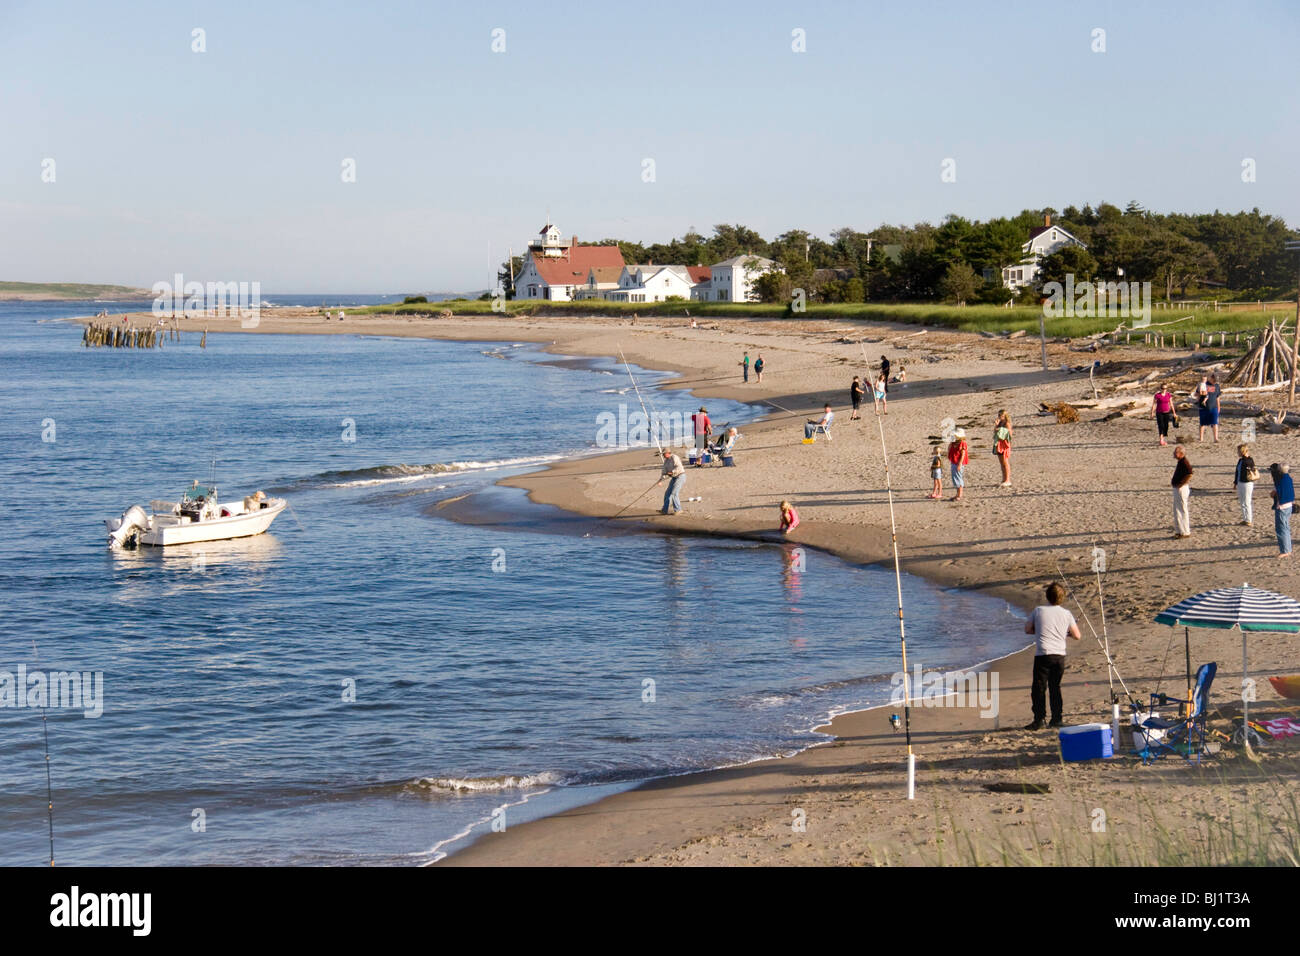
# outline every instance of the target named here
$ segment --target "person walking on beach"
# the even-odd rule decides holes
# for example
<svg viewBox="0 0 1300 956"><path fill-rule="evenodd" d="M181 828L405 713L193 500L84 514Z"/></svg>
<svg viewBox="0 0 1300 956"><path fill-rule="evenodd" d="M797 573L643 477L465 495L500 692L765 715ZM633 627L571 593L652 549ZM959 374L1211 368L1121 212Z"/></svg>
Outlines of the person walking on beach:
<svg viewBox="0 0 1300 956"><path fill-rule="evenodd" d="M783 500L780 504L780 530L783 535L787 535L795 529L800 523L798 514L789 500Z"/></svg>
<svg viewBox="0 0 1300 956"><path fill-rule="evenodd" d="M711 422L705 407L701 406L698 412L692 416L694 430L697 467L702 467L704 463L704 455L707 449L708 440L712 433Z"/></svg>
<svg viewBox="0 0 1300 956"><path fill-rule="evenodd" d="M887 387L889 380L891 364L889 359L884 355L882 354L880 364L882 377L885 383L885 391L887 391Z"/></svg>
<svg viewBox="0 0 1300 956"><path fill-rule="evenodd" d="M1239 457L1234 472L1234 485L1239 503L1242 525L1251 526L1253 522L1253 487L1259 476L1255 460L1250 456L1251 449L1249 444L1240 444L1237 449Z"/></svg>
<svg viewBox="0 0 1300 956"><path fill-rule="evenodd" d="M1065 594L1064 588L1054 581L1046 589L1047 604L1036 607L1025 625L1025 633L1035 635L1036 642L1031 691L1032 722L1023 729L1040 731L1044 726L1044 718L1047 714L1047 704L1050 696L1051 718L1047 726L1055 728L1061 726L1063 721L1063 701L1060 687L1065 667L1067 647L1066 638L1081 640L1081 634L1073 614L1062 605Z"/></svg>
<svg viewBox="0 0 1300 956"><path fill-rule="evenodd" d="M743 370L743 379L744 383L748 383L749 379L750 361L748 352L746 351L740 364Z"/></svg>
<svg viewBox="0 0 1300 956"><path fill-rule="evenodd" d="M873 387L873 395L876 411L887 415L887 381L883 371L876 380Z"/></svg>
<svg viewBox="0 0 1300 956"><path fill-rule="evenodd" d="M969 447L965 437L964 429L958 428L953 432L953 441L948 445L947 455L950 466L951 478L957 494L950 501L959 501L963 499L964 485L964 470L969 462Z"/></svg>
<svg viewBox="0 0 1300 956"><path fill-rule="evenodd" d="M1295 499L1293 480L1289 474L1289 466L1277 462L1269 466L1275 489L1271 493L1275 515L1275 530L1279 551L1279 558L1291 557L1292 547L1290 521Z"/></svg>
<svg viewBox="0 0 1300 956"><path fill-rule="evenodd" d="M995 427L993 451L999 460L1002 472L1002 478L1001 487L1010 487L1011 483L1009 459L1013 429L1006 409L1000 409Z"/></svg>
<svg viewBox="0 0 1300 956"><path fill-rule="evenodd" d="M659 483L665 478L669 478L669 484L666 490L661 514L681 513L680 492L684 479L685 470L681 459L666 446L662 451L664 461Z"/></svg>
<svg viewBox="0 0 1300 956"><path fill-rule="evenodd" d="M1171 480L1175 525L1175 538L1186 538L1191 536L1188 505L1191 490L1190 483L1193 473L1193 469L1187 457L1183 445L1175 445L1174 454L1177 464Z"/></svg>
<svg viewBox="0 0 1300 956"><path fill-rule="evenodd" d="M1152 417L1156 419L1158 428L1158 442L1160 446L1166 446L1169 428L1176 418L1174 407L1174 398L1168 383L1163 383L1153 398L1151 411Z"/></svg>
<svg viewBox="0 0 1300 956"><path fill-rule="evenodd" d="M1200 406L1198 442L1204 441L1205 428L1211 426L1214 442L1219 443L1219 401L1221 389L1214 374L1210 374L1204 386L1199 401Z"/></svg>
<svg viewBox="0 0 1300 956"><path fill-rule="evenodd" d="M852 414L850 420L856 420L860 419L860 406L865 390L859 376L855 376L851 386L850 393L852 408Z"/></svg>
<svg viewBox="0 0 1300 956"><path fill-rule="evenodd" d="M933 484L932 493L927 498L936 500L942 498L942 459L940 455L939 447L935 446L932 450L933 453L930 465L930 474Z"/></svg>
<svg viewBox="0 0 1300 956"><path fill-rule="evenodd" d="M754 370L756 374L757 383L761 384L764 365L764 361L761 355L758 355L754 364Z"/></svg>

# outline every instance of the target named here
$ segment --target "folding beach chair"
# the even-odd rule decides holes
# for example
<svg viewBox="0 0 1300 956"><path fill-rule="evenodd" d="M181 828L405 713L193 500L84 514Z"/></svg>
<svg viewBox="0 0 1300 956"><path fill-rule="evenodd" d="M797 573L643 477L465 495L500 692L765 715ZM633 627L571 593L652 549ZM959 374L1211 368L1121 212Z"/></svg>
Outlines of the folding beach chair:
<svg viewBox="0 0 1300 956"><path fill-rule="evenodd" d="M1207 732L1206 724L1210 688L1217 672L1217 664L1212 662L1203 665L1198 669L1194 685L1191 712L1186 716L1170 721L1151 716L1143 717L1135 710L1133 725L1134 745L1145 765L1169 752L1199 763L1202 754L1207 752L1206 742ZM1152 713L1157 705L1166 705L1179 702L1170 700L1165 694L1154 694L1150 695L1151 706L1148 713Z"/></svg>
<svg viewBox="0 0 1300 956"><path fill-rule="evenodd" d="M834 419L834 413L832 412L827 416L828 420L825 424L817 424L813 426L810 438L804 440L806 444L815 442L816 436L820 434L825 436L828 441L832 440L831 429Z"/></svg>

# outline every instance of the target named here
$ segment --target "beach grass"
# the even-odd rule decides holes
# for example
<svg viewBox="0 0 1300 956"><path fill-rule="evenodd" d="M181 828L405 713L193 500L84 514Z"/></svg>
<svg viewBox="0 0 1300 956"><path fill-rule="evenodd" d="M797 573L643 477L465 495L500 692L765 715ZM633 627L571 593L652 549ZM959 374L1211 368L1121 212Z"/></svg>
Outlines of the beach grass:
<svg viewBox="0 0 1300 956"><path fill-rule="evenodd" d="M509 317L573 316L760 319L765 320L790 319L884 321L972 332L1039 334L1043 309L1037 305L1009 308L992 305L953 305L902 303L842 303L809 305L803 312L792 312L787 305L770 303L713 303L701 302L617 303L600 300L582 300L570 302L509 301L494 309L492 301L460 299L426 304L379 306L350 310L355 314L432 315L447 309L457 315L499 315ZM1253 333L1271 321L1294 322L1295 306L1289 303L1238 304L1232 306L1158 307L1152 310L1150 327L1132 330L1131 341L1141 342L1146 334L1164 334L1167 344L1174 344L1170 337L1177 334L1177 344L1199 344L1201 332ZM1049 337L1080 337L1111 331L1122 324L1130 328L1134 320L1115 316L1080 316L1046 318L1045 331Z"/></svg>

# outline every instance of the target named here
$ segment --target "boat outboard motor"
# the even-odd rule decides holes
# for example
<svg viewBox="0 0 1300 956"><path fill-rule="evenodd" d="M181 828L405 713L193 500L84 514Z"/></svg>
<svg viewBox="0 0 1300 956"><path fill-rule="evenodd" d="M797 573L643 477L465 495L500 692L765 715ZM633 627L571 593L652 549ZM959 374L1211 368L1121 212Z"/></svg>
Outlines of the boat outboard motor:
<svg viewBox="0 0 1300 956"><path fill-rule="evenodd" d="M142 506L136 505L130 508L120 517L116 519L108 519L105 523L109 531L108 540L108 547L113 548L131 547L138 543L138 534L148 527L148 517Z"/></svg>

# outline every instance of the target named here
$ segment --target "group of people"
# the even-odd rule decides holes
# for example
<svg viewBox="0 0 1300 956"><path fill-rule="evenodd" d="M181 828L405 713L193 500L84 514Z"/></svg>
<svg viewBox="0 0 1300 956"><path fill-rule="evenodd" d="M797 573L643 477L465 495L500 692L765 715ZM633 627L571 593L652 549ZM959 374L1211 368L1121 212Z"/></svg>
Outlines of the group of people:
<svg viewBox="0 0 1300 956"><path fill-rule="evenodd" d="M1274 516L1274 527L1280 558L1290 557L1292 550L1290 521L1295 501L1295 491L1288 464L1274 462L1268 469L1273 486L1270 494ZM1194 470L1183 445L1179 444L1174 447L1175 470L1171 480L1176 539L1191 537L1189 502ZM1237 495L1242 526L1253 526L1253 490L1261 476L1248 443L1242 443L1237 447L1238 458L1234 469L1233 486Z"/></svg>
<svg viewBox="0 0 1300 956"><path fill-rule="evenodd" d="M761 354L758 354L752 365L758 383L761 384L765 363ZM744 383L748 383L751 366L751 361L748 351L745 351L742 360L739 364L742 368L743 372L743 379Z"/></svg>
<svg viewBox="0 0 1300 956"><path fill-rule="evenodd" d="M947 449L947 459L951 479L955 492L950 501L963 501L966 475L966 469L969 464L969 445L964 428L955 428ZM1011 468L1010 464L1011 444L1014 432L1008 411L1004 408L999 410L993 430L993 455L998 458L1002 475L1001 487L1011 487ZM929 468L933 487L927 498L937 500L943 498L943 460L940 456L939 447L935 445Z"/></svg>
<svg viewBox="0 0 1300 956"><path fill-rule="evenodd" d="M1198 407L1198 442L1204 441L1206 428L1211 429L1214 443L1219 442L1220 399L1223 391L1214 373L1205 375L1192 394ZM1170 386L1167 382L1162 384L1153 397L1150 414L1157 422L1159 446L1166 446L1170 425L1176 428L1180 427L1180 419L1176 410L1175 399Z"/></svg>

